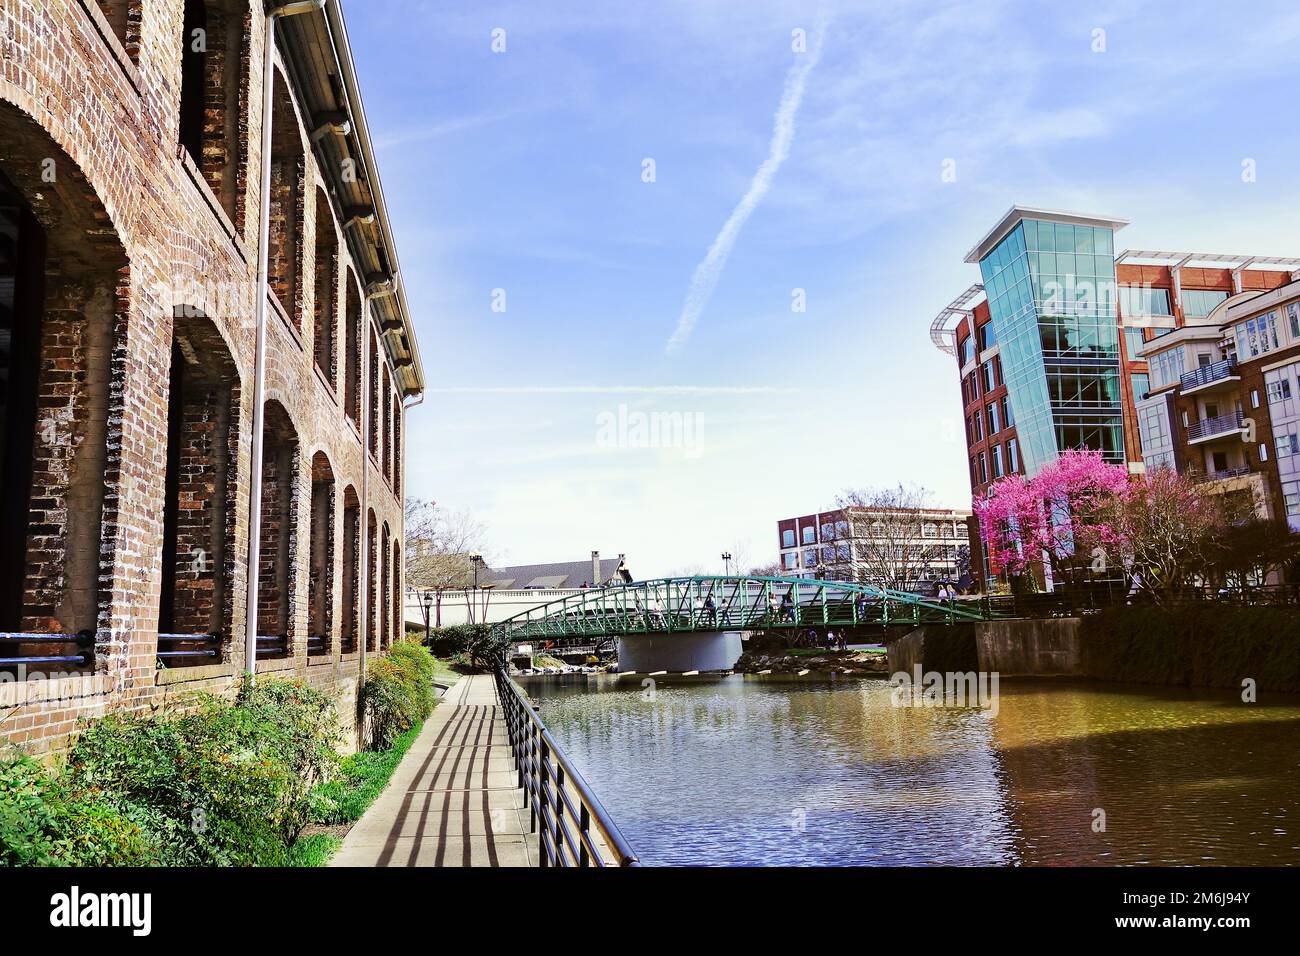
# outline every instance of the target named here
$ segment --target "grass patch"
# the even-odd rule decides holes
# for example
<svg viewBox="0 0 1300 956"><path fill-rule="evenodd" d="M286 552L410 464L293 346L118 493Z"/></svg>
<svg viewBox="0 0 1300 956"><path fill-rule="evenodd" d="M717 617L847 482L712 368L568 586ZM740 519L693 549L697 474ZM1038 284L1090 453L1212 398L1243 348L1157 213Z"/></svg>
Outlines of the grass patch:
<svg viewBox="0 0 1300 956"><path fill-rule="evenodd" d="M287 865L291 867L323 867L343 843L341 838L329 833L318 833L302 837L290 847Z"/></svg>
<svg viewBox="0 0 1300 956"><path fill-rule="evenodd" d="M324 825L356 823L384 789L400 761L410 749L423 726L422 721L399 736L390 750L376 752L359 752L345 758L336 777L313 790L311 823Z"/></svg>

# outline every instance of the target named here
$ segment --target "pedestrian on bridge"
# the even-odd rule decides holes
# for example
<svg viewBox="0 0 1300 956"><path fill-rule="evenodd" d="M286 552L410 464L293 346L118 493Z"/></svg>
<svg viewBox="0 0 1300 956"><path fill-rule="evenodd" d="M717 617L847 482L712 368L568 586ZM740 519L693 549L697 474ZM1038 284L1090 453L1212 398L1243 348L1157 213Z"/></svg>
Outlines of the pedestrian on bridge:
<svg viewBox="0 0 1300 956"><path fill-rule="evenodd" d="M717 615L716 604L711 592L706 598L703 606L705 615L708 619L710 626L716 626L717 620Z"/></svg>

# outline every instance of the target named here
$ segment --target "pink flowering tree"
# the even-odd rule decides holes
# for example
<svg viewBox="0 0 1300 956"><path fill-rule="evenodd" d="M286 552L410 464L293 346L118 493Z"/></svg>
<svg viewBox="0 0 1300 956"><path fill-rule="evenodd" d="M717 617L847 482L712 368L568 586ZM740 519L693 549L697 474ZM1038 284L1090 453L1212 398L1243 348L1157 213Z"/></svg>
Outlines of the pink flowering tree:
<svg viewBox="0 0 1300 956"><path fill-rule="evenodd" d="M1047 559L1055 577L1074 584L1101 561L1109 567L1109 556L1121 553L1118 531L1107 519L1114 499L1128 488L1127 468L1105 462L1099 452L1068 450L1030 479L1013 474L993 484L989 498L973 502L993 565L1014 576L1023 575L1031 564Z"/></svg>

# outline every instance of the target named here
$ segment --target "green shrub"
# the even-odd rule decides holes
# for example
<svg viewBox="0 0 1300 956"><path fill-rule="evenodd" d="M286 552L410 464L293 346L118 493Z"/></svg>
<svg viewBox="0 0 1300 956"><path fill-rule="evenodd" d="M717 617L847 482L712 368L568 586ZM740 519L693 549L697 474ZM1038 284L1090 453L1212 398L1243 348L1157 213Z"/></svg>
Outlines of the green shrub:
<svg viewBox="0 0 1300 956"><path fill-rule="evenodd" d="M65 779L51 773L33 759L20 755L0 758L0 866L68 866L95 867L148 864L152 857L149 846L135 825L93 791L75 791Z"/></svg>
<svg viewBox="0 0 1300 956"><path fill-rule="evenodd" d="M1240 687L1243 678L1253 678L1261 690L1300 692L1300 644L1294 638L1300 631L1300 612L1291 607L1237 606L1207 602L1203 605L1179 605L1168 609L1155 605L1116 606L1084 618L1081 632L1085 667L1090 675L1109 680L1205 687Z"/></svg>
<svg viewBox="0 0 1300 956"><path fill-rule="evenodd" d="M234 704L215 698L204 699L196 711L178 716L149 717L109 715L89 726L77 740L69 756L69 775L75 785L96 788L147 836L159 861L167 865L283 865L289 847L308 819L310 790L336 769L337 718L328 697L297 682L264 681L243 688Z"/></svg>
<svg viewBox="0 0 1300 956"><path fill-rule="evenodd" d="M433 658L424 646L401 641L391 647L387 655L370 664L360 695L361 710L368 732L368 746L374 750L389 750L398 738L428 716L434 702L432 683L434 668Z"/></svg>
<svg viewBox="0 0 1300 956"><path fill-rule="evenodd" d="M316 788L312 794L311 818L313 823L328 825L351 823L359 820L365 811L383 790L400 761L410 749L420 730L419 723L398 738L390 749L377 752L361 751L345 758L336 777Z"/></svg>
<svg viewBox="0 0 1300 956"><path fill-rule="evenodd" d="M487 624L466 624L433 629L428 640L429 651L437 658L449 659L470 669L485 670L493 667L509 642L502 633Z"/></svg>

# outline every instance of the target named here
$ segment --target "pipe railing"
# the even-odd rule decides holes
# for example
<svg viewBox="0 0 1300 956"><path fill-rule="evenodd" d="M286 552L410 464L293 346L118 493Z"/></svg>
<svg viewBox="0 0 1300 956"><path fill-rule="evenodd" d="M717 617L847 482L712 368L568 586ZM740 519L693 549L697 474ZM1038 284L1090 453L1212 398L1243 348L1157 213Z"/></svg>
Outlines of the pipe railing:
<svg viewBox="0 0 1300 956"><path fill-rule="evenodd" d="M531 703L506 672L504 666L498 665L495 674L498 696L503 709L519 784L530 812L530 830L538 833L539 865L543 867L640 867L639 859L588 785L546 728Z"/></svg>
<svg viewBox="0 0 1300 956"><path fill-rule="evenodd" d="M256 635L257 660L270 659L288 656L289 644L287 635Z"/></svg>
<svg viewBox="0 0 1300 956"><path fill-rule="evenodd" d="M205 659L209 662L217 662L220 658L221 636L216 634L169 634L159 633L158 640L157 660L165 662L174 661L193 661Z"/></svg>
<svg viewBox="0 0 1300 956"><path fill-rule="evenodd" d="M0 656L0 666L13 666L39 664L71 664L82 667L89 666L93 660L95 636L92 631L82 631L76 634L9 632L0 632L0 654L4 653L8 645L47 644L63 646L75 645L79 651L74 654Z"/></svg>

